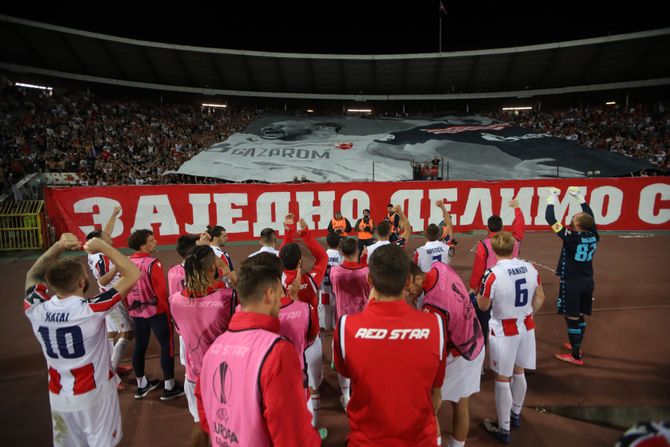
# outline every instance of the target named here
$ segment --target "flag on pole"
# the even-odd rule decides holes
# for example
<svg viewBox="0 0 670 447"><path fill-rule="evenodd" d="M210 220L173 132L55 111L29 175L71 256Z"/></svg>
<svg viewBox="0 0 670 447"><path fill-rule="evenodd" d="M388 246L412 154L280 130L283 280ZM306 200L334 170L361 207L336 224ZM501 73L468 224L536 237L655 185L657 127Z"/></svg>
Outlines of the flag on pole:
<svg viewBox="0 0 670 447"><path fill-rule="evenodd" d="M447 15L447 10L443 2L441 0L439 3L439 13L445 15Z"/></svg>

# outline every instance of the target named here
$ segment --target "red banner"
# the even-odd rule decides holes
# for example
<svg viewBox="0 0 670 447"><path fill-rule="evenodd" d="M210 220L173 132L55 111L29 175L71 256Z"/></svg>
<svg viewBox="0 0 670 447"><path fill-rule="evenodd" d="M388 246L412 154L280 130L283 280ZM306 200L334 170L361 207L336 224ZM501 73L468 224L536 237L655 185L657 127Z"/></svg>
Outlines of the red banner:
<svg viewBox="0 0 670 447"><path fill-rule="evenodd" d="M508 203L514 197L518 198L529 230L549 229L544 218L548 187L555 186L563 190L555 213L567 224L581 206L565 192L570 185L579 186L594 212L596 222L601 230L670 230L670 177L648 177L641 178L563 179L521 180L492 182L476 181L456 181L347 183L182 185L49 188L45 191L48 215L58 234L68 231L81 236L104 225L115 206L122 206L122 211L112 235L117 246L124 246L132 229L151 228L160 244L173 244L180 234L202 232L209 225L220 225L226 228L231 240L254 240L263 228L270 227L281 232L283 219L289 211L304 218L317 235L324 235L335 210L339 210L353 224L362 214L363 209L370 209L374 223L384 219L387 203L402 204L415 232L441 220L441 211L433 203L442 198L453 217L456 232L483 229L489 216L499 214L505 224L512 224L513 212Z"/></svg>

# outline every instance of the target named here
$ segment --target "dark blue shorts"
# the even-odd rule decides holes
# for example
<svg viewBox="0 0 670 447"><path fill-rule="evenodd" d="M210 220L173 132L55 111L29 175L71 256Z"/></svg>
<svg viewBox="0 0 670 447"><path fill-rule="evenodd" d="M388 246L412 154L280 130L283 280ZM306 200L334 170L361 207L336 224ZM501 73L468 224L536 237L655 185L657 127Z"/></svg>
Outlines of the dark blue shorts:
<svg viewBox="0 0 670 447"><path fill-rule="evenodd" d="M589 276L576 276L578 277L560 278L559 294L557 302L557 313L573 317L578 317L582 314L587 315L591 315L593 298L594 282L593 277Z"/></svg>

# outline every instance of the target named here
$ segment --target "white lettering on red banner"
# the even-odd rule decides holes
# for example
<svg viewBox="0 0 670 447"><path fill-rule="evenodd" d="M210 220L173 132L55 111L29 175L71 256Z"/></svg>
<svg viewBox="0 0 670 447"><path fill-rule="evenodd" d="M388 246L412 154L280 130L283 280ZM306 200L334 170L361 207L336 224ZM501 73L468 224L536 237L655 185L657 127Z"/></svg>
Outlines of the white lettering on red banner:
<svg viewBox="0 0 670 447"><path fill-rule="evenodd" d="M428 224L441 222L442 214L434 201L442 199L453 220L456 231L482 230L492 213L500 214L505 224L511 224L514 214L508 203L514 197L518 198L528 230L549 230L545 220L546 196L550 187L555 186L563 191L555 207L556 217L565 224L569 224L572 216L581 210L579 203L565 192L576 181L567 179L489 182L471 181L400 182L254 185L248 184L46 188L47 213L58 234L68 231L81 236L104 225L116 205L123 208L112 235L117 245L124 246L132 229L151 228L160 244L172 244L181 234L202 232L209 225L220 225L226 228L231 240L248 240L257 238L264 227L270 227L283 234L283 218L290 212L305 219L309 227L323 237L334 211L340 210L352 225L361 217L363 209L370 209L375 224L385 219L387 203L401 204L415 232L422 232ZM601 230L670 230L670 177L648 177L644 178L582 179L577 182L594 212L596 222Z"/></svg>

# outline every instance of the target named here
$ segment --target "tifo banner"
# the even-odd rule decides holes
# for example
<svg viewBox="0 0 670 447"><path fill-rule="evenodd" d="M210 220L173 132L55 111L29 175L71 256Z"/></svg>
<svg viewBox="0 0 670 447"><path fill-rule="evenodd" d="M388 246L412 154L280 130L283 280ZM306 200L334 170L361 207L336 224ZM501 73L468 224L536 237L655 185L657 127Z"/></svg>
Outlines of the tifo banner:
<svg viewBox="0 0 670 447"><path fill-rule="evenodd" d="M670 177L643 177L645 178L569 179L485 182L478 181L428 182L301 184L262 185L254 184L137 186L46 188L45 193L48 215L58 234L68 231L81 236L104 225L116 205L123 208L112 235L117 246L125 246L132 229L152 228L159 244L173 244L181 234L202 232L209 225L220 225L226 228L232 240L247 240L257 238L263 228L269 227L283 233L283 217L290 212L306 220L310 228L323 237L335 210L339 210L353 225L365 208L370 209L374 223L384 219L387 203L401 204L415 232L423 231L428 224L441 222L441 211L433 203L442 198L452 216L456 231L483 230L490 215L499 214L505 224L512 224L513 212L508 203L514 197L518 198L528 229L549 230L544 218L549 187L555 186L563 190L555 212L567 224L580 207L576 200L565 192L570 185L580 186L593 210L600 230L670 230Z"/></svg>
<svg viewBox="0 0 670 447"><path fill-rule="evenodd" d="M334 117L312 117L264 116L254 121L244 130L202 151L181 166L176 173L194 176L218 178L238 182L253 180L275 183L292 181L296 177L315 182L386 181L409 180L413 178L410 162L427 162L434 159L442 159L449 164L442 177L450 179L524 179L554 177L557 173L562 177L585 177L589 171L599 171L603 177L623 176L654 167L649 161L600 150L591 150L573 141L556 137L478 115L466 116L448 116L427 119Z"/></svg>

